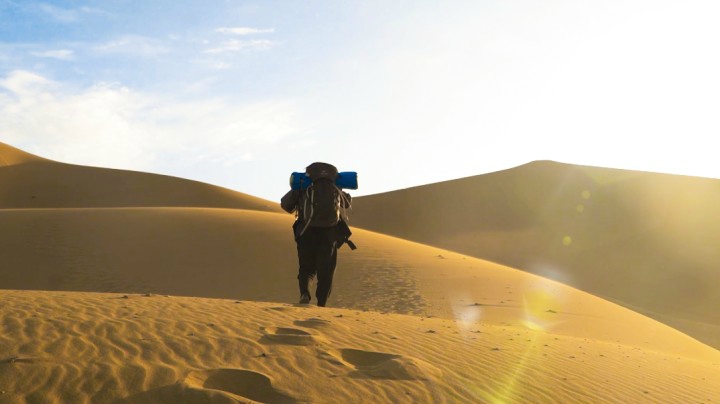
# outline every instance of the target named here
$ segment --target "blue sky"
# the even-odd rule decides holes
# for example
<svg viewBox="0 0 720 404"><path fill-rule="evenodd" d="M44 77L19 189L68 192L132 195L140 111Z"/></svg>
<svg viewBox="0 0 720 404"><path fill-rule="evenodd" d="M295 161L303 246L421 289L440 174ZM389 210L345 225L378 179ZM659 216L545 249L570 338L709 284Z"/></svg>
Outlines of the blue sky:
<svg viewBox="0 0 720 404"><path fill-rule="evenodd" d="M714 1L482 1L112 1L34 1L0 0L0 141L63 162L154 172L204 181L276 201L286 191L288 175L314 161L332 162L342 171L358 171L362 195L490 172L544 159L570 163L720 178L720 167L710 142L719 134L720 57L718 53L720 6Z"/></svg>

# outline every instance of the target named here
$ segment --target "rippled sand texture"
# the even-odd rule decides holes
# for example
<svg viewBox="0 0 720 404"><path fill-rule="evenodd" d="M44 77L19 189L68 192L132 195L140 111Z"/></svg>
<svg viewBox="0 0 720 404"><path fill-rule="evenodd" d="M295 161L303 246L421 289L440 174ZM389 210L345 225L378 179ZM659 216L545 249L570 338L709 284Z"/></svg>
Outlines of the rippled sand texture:
<svg viewBox="0 0 720 404"><path fill-rule="evenodd" d="M54 292L2 291L0 354L0 401L4 403L45 402L114 402L137 403L263 402L272 403L317 402L665 402L712 402L720 400L720 354L709 348L692 357L659 351L651 343L641 346L534 331L528 328L339 309L323 309L280 304L168 296Z"/></svg>

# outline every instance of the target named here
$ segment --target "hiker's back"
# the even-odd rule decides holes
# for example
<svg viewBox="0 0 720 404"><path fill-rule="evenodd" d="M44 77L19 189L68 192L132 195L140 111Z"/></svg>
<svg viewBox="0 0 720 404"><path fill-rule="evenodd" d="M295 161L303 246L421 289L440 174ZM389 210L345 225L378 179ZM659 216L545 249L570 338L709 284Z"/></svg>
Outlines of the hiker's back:
<svg viewBox="0 0 720 404"><path fill-rule="evenodd" d="M343 207L343 195L335 183L338 173L337 169L332 165L324 163L314 163L306 168L307 174L313 182L304 192L303 201L301 208L302 218L306 225L312 227L329 227L336 226L339 222L341 218L341 211Z"/></svg>
<svg viewBox="0 0 720 404"><path fill-rule="evenodd" d="M305 191L303 211L303 219L310 227L331 227L337 225L340 219L341 199L340 193L332 180L322 178L314 181L313 184Z"/></svg>

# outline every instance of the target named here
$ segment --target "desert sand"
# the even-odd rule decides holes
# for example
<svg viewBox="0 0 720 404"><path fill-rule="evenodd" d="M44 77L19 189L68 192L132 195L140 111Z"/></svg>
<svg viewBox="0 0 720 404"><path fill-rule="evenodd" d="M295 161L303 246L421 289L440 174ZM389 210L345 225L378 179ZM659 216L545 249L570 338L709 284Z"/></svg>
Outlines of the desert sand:
<svg viewBox="0 0 720 404"><path fill-rule="evenodd" d="M290 227L294 217L280 212L277 203L222 188L174 177L53 162L0 143L0 222L4 228L0 236L0 403L81 403L330 402L716 402L720 400L720 351L660 321L603 298L552 279L447 249L418 243L420 230L405 239L353 227L356 252L343 246L328 308L297 305L296 258Z"/></svg>
<svg viewBox="0 0 720 404"><path fill-rule="evenodd" d="M356 198L353 223L358 226L391 235L448 249L499 263L556 280L612 301L666 323L716 348L720 348L720 295L717 291L720 277L720 180L703 178L573 165L542 161L494 173L363 197Z"/></svg>

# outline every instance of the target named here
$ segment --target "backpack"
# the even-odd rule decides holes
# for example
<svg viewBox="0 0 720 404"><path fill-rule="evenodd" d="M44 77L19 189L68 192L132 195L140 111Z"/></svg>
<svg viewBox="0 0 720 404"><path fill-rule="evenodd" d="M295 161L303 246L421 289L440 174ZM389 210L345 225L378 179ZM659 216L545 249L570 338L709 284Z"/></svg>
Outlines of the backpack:
<svg viewBox="0 0 720 404"><path fill-rule="evenodd" d="M329 227L336 226L341 218L341 207L343 204L341 193L330 179L321 178L314 181L304 192L303 202L301 210L303 220L307 226L318 227Z"/></svg>
<svg viewBox="0 0 720 404"><path fill-rule="evenodd" d="M332 227L337 225L342 220L346 220L345 207L349 204L342 192L335 183L338 173L337 169L332 165L325 163L314 163L306 168L307 175L312 182L303 192L300 208L298 213L304 224L303 228L300 235L309 227Z"/></svg>

